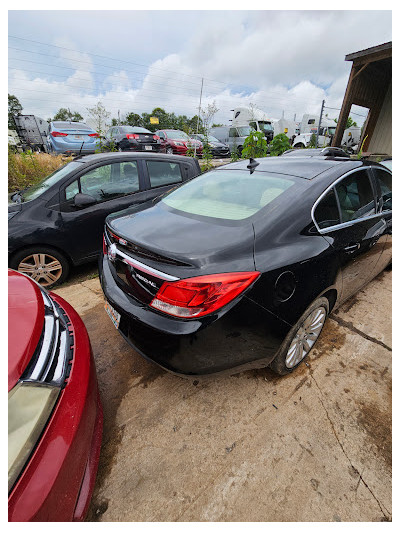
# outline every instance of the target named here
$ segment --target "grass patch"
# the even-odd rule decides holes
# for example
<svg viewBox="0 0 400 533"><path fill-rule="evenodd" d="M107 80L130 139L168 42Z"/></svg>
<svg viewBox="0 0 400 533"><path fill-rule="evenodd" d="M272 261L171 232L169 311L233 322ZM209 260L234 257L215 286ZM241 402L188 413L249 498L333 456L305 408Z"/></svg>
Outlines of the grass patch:
<svg viewBox="0 0 400 533"><path fill-rule="evenodd" d="M8 191L11 192L23 189L39 182L39 181L53 172L61 166L72 160L72 157L61 155L56 156L45 153L33 153L29 151L21 153L14 153L9 150L8 157Z"/></svg>

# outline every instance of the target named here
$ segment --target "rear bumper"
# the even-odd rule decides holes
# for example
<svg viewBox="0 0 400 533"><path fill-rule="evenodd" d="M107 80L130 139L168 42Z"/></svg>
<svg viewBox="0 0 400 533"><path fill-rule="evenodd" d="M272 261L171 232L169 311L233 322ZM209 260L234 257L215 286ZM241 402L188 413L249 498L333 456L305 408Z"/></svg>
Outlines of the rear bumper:
<svg viewBox="0 0 400 533"><path fill-rule="evenodd" d="M43 435L22 474L10 494L8 503L9 521L78 521L83 520L87 512L94 486L100 452L103 420L103 412L100 399L93 356L87 331L81 319L71 306L61 298L52 293L52 298L64 309L70 319L74 337L74 353L71 372L67 384L61 394Z"/></svg>
<svg viewBox="0 0 400 533"><path fill-rule="evenodd" d="M231 304L215 315L196 320L182 320L159 313L139 302L122 290L117 284L106 256L101 256L99 260L100 279L103 291L107 300L121 315L119 331L131 346L144 357L169 371L182 376L198 376L227 371L234 373L247 369L265 367L271 362L288 331L288 325L254 302L246 295L237 303Z"/></svg>

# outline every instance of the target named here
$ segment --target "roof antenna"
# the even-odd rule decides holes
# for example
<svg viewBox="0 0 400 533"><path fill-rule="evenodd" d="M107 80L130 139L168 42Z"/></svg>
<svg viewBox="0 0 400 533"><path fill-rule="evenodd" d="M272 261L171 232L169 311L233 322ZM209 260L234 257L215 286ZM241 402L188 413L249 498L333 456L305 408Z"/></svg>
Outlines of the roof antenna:
<svg viewBox="0 0 400 533"><path fill-rule="evenodd" d="M249 165L248 163L247 167L250 171L250 175L251 174L253 173L255 169L260 163L258 162L254 159L250 157L249 161Z"/></svg>

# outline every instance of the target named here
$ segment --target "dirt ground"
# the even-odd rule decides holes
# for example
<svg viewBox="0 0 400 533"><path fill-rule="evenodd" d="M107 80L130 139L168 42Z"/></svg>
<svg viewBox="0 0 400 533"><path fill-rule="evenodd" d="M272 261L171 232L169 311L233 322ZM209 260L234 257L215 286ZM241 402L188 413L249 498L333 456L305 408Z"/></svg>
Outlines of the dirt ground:
<svg viewBox="0 0 400 533"><path fill-rule="evenodd" d="M248 371L237 375L190 380L174 376L147 362L124 342L103 309L103 298L98 279L76 279L55 291L73 305L81 315L89 332L95 357L104 410L103 444L95 490L88 517L89 521L387 521L391 515L391 272L384 272L329 319L307 363L303 363L292 375L278 377L268 370Z"/></svg>

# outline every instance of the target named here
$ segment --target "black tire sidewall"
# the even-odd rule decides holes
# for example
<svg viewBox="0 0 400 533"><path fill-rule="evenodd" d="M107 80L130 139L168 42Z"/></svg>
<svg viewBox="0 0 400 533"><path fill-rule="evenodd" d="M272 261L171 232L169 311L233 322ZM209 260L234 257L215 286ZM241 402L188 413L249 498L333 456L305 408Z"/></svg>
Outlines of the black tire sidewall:
<svg viewBox="0 0 400 533"><path fill-rule="evenodd" d="M9 262L10 267L18 272L18 267L21 261L29 255L36 254L40 253L50 255L56 258L60 263L62 267L62 272L60 278L53 284L46 286L46 291L64 282L68 275L70 267L69 263L66 257L59 251L49 247L39 246L37 247L33 247L25 248L15 253L12 257Z"/></svg>
<svg viewBox="0 0 400 533"><path fill-rule="evenodd" d="M308 358L308 353L295 367L289 368L285 365L286 360L286 356L291 343L299 328L304 321L313 311L319 307L324 307L326 310L326 315L325 322L329 312L329 303L326 297L320 297L313 302L304 312L296 323L290 330L278 351L277 354L269 366L276 373L280 375L285 375L292 372L302 363ZM314 344L309 353L311 352L315 345ZM317 344L319 336L315 342ZM323 327L322 328L320 334L322 333Z"/></svg>

